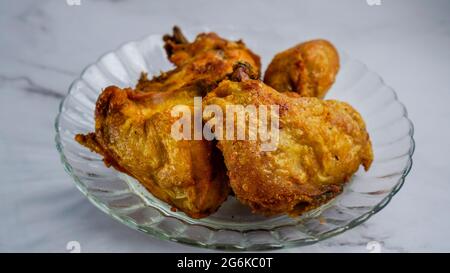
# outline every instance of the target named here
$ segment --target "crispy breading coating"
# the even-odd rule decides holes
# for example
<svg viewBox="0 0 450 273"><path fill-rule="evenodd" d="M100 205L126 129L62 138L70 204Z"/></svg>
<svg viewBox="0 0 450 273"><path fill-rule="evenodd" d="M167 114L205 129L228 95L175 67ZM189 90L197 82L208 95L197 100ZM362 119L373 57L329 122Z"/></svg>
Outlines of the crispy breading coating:
<svg viewBox="0 0 450 273"><path fill-rule="evenodd" d="M177 67L171 71L165 72L149 80L146 74L142 74L138 83L136 89L142 91L168 91L178 89L188 84L198 86L205 93L216 87L218 83L232 73L235 65L239 63L243 63L251 67L258 76L260 76L260 57L249 50L242 41L231 41L221 38L215 33L200 33L193 42L189 43L178 28L174 26L174 34L164 36L166 51L171 62Z"/></svg>
<svg viewBox="0 0 450 273"><path fill-rule="evenodd" d="M232 189L239 200L251 207L254 212L270 215L282 214L297 215L317 207L334 197L342 191L343 186L362 164L367 171L373 159L370 139L360 114L347 103L331 100L321 100L317 98L306 98L292 92L280 93L258 80L245 79L241 82L224 81L204 98L204 105L218 104L223 110L229 105L279 105L279 141L276 151L262 151L260 137L256 141L244 140L218 140L218 147L223 153ZM225 116L224 125L229 117Z"/></svg>

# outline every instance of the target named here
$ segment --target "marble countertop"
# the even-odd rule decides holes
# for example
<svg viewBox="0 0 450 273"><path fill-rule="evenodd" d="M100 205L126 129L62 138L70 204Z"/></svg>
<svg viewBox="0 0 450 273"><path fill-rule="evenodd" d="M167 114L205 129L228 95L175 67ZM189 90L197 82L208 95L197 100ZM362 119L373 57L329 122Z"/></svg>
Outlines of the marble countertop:
<svg viewBox="0 0 450 273"><path fill-rule="evenodd" d="M71 179L64 171L55 148L53 123L60 102L72 81L84 67L106 51L116 48L121 43L155 33L166 33L172 25L231 26L271 29L277 33L291 34L302 39L325 36L379 73L389 85L395 89L400 99L406 106L415 127L416 150L412 170L403 187L387 207L363 224L340 235L311 246L282 250L292 252L368 252L368 242L378 242L381 252L450 251L450 162L448 156L450 152L450 1L379 0L380 5L368 5L379 1L364 0L344 1L287 1L272 7L272 1L176 1L80 0L80 5L67 5L78 0L16 1L0 1L0 148L0 218L0 251L67 252L67 242L78 241L83 252L175 252L210 251L156 239L130 229L95 208L75 187Z"/></svg>

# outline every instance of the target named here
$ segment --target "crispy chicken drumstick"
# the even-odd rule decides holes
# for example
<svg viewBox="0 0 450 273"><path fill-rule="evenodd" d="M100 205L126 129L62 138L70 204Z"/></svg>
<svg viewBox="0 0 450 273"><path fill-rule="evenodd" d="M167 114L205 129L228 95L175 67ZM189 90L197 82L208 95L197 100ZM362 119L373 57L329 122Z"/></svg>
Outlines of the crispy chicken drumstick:
<svg viewBox="0 0 450 273"><path fill-rule="evenodd" d="M280 93L258 80L253 80L243 76L241 71L235 81L225 80L220 83L219 87L209 93L204 99L204 105L219 105L224 111L227 106L239 104L244 106L253 105L279 105L279 139L277 148L273 151L261 151L261 138L254 140L218 140L218 146L223 154L231 186L237 198L252 208L254 212L270 215L287 213L291 215L297 215L321 205L341 192L344 185L358 169L361 164L368 171L373 158L371 143L364 122L358 112L347 103L331 100L321 100L317 98L306 98L292 92ZM224 123L230 117L226 115Z"/></svg>

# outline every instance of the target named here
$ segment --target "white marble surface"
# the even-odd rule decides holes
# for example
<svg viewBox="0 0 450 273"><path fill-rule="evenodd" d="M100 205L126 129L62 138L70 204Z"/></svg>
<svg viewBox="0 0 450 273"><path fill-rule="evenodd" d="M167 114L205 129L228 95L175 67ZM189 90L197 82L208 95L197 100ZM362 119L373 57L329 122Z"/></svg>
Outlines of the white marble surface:
<svg viewBox="0 0 450 273"><path fill-rule="evenodd" d="M80 242L82 251L119 252L144 252L209 251L152 238L130 229L112 219L94 207L75 187L70 178L64 171L55 148L53 123L59 102L66 92L69 85L85 66L103 53L125 42L151 34L167 32L173 24L209 26L221 25L268 29L293 38L280 45L280 49L301 40L316 37L326 37L379 73L397 92L401 101L405 103L415 127L416 149L413 168L404 186L388 206L365 223L343 234L312 246L286 250L294 252L367 252L366 246L369 241L379 241L385 252L437 251L450 251L450 144L450 1L381 0L381 6L368 6L365 0L343 1L289 1L273 6L270 1L181 1L81 0L81 6L68 6L65 0L41 1L11 1L0 1L0 182L0 251L39 251L66 252L66 243L75 240Z"/></svg>

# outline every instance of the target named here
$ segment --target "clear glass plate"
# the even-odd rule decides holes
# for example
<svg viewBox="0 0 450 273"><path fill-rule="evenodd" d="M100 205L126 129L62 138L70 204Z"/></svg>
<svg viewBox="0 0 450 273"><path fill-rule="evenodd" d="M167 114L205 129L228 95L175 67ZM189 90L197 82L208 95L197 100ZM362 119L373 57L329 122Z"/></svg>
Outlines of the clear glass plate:
<svg viewBox="0 0 450 273"><path fill-rule="evenodd" d="M130 227L161 238L203 247L234 250L252 250L273 249L311 244L338 234L358 225L383 208L401 187L412 165L412 155L414 150L413 127L405 108L397 99L395 92L375 73L367 69L365 65L341 51L341 67L336 82L326 97L348 102L358 110L365 120L372 140L375 158L371 168L367 173L360 169L345 188L344 192L327 204L302 216L294 218L282 216L268 218L252 214L249 209L230 196L217 212L205 219L192 219L180 212L173 212L168 205L155 198L134 179L104 165L100 156L91 152L74 141L75 134L94 131L94 109L97 98L102 89L110 84L122 87L134 86L141 71L147 71L150 76L172 68L163 49L162 35L151 35L144 39L127 43L116 50L106 54L93 64L88 66L69 88L69 93L62 102L56 120L56 145L65 168L83 194L100 209ZM240 31L232 28L214 29L222 36L233 39L243 38L247 45L260 55L265 63L269 62L275 52L282 50L265 31ZM203 28L186 32L188 37L193 38L197 32L208 30Z"/></svg>

